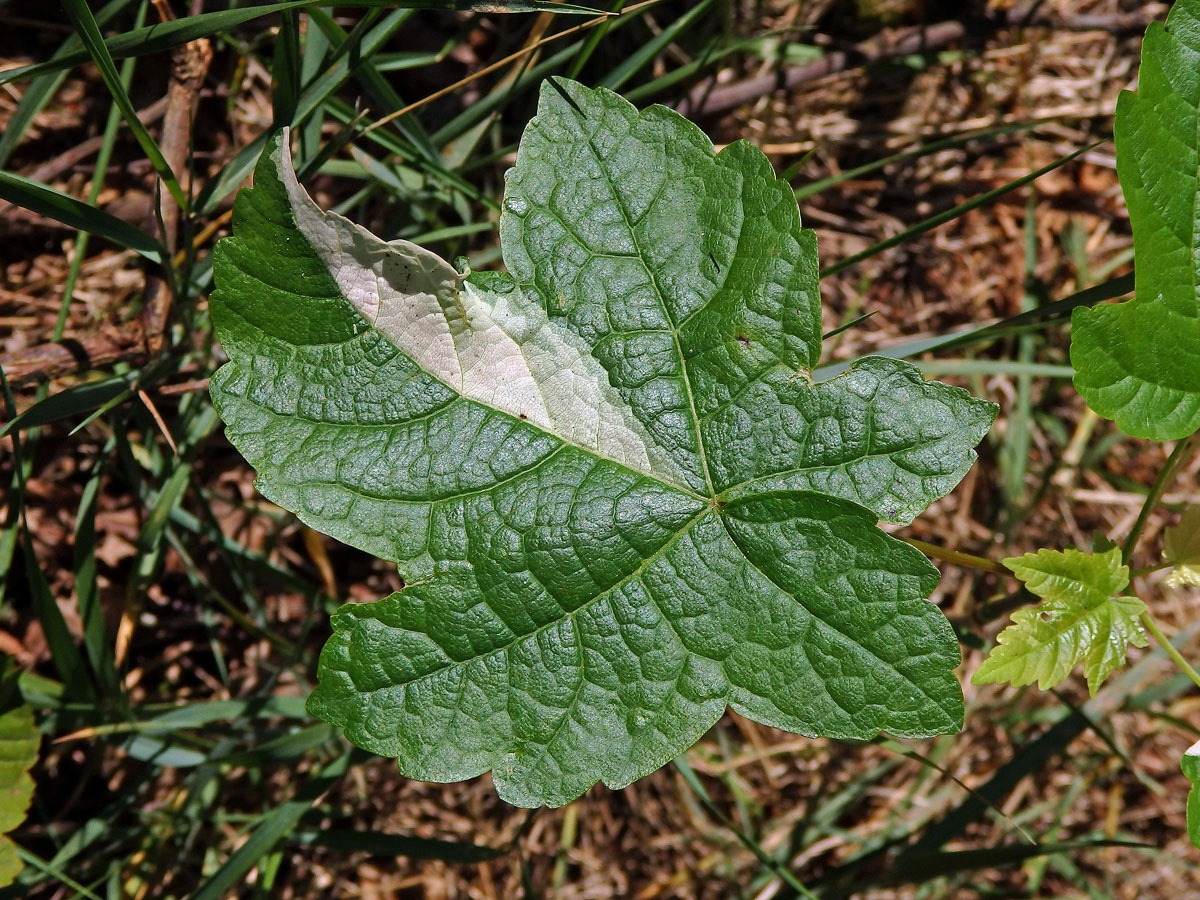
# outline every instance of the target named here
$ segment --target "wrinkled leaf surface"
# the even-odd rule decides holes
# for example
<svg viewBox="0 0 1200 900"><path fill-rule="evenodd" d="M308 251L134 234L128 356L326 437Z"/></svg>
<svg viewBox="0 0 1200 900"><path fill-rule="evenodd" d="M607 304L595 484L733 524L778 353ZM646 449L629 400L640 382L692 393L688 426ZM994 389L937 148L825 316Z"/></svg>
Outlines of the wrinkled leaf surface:
<svg viewBox="0 0 1200 900"><path fill-rule="evenodd" d="M230 438L257 470L259 490L318 530L398 564L407 587L375 603L344 606L336 615L309 708L367 750L395 757L408 777L449 782L491 770L501 797L520 805L564 804L598 781L623 787L689 748L728 707L765 724L807 735L867 738L883 730L905 737L955 731L963 718L956 641L944 617L926 599L938 575L921 554L877 529L877 520L907 522L961 480L996 409L895 360L867 359L828 383L810 383L821 335L815 238L802 228L793 194L754 147L735 143L718 154L698 129L662 106L639 111L615 94L558 80L547 84L509 175L500 230L507 272L461 274L428 250L403 241L388 242L317 208L297 183L282 139L273 140L235 208L234 233L217 247L213 320L231 360L213 380L213 393Z"/></svg>

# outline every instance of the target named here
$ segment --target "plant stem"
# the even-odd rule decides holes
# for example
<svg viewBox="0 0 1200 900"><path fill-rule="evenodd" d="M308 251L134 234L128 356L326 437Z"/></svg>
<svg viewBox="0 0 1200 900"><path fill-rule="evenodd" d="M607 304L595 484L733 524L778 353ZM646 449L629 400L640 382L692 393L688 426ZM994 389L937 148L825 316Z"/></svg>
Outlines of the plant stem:
<svg viewBox="0 0 1200 900"><path fill-rule="evenodd" d="M1181 671L1198 687L1200 687L1200 675L1180 653L1160 629L1156 621L1149 612L1145 611L1141 615L1141 621L1144 626L1151 634Z"/></svg>
<svg viewBox="0 0 1200 900"><path fill-rule="evenodd" d="M1003 575L1012 575L1006 567L999 563L987 558L943 547L912 538L894 535L922 552L928 556L971 568Z"/></svg>
<svg viewBox="0 0 1200 900"><path fill-rule="evenodd" d="M1192 449L1200 438L1200 431L1178 442L1160 471L1148 494L1131 531L1122 546L1122 556L1125 563L1129 563L1150 514Z"/></svg>

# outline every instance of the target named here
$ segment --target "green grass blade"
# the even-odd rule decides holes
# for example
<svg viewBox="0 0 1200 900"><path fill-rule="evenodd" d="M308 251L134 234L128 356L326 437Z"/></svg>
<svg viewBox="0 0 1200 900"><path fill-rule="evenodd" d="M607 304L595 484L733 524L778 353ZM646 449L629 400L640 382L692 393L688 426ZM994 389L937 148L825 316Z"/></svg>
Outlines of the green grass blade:
<svg viewBox="0 0 1200 900"><path fill-rule="evenodd" d="M40 426L89 412L101 407L112 399L128 392L134 380L133 375L122 375L70 387L52 395L34 405L0 427L0 438L12 432Z"/></svg>
<svg viewBox="0 0 1200 900"><path fill-rule="evenodd" d="M21 489L21 473L15 471L7 486L8 501L5 505L3 522L0 522L0 602L4 601L13 573L13 563L19 530L20 515L23 499L23 493ZM25 461L17 457L14 469L22 468L26 465Z"/></svg>
<svg viewBox="0 0 1200 900"><path fill-rule="evenodd" d="M931 217L891 237L877 243L832 265L820 273L823 278L839 273L890 248L897 246L963 215L972 210L988 204L1010 192L1030 183L1100 145L1104 141L1099 141L1077 150L1002 186L986 192Z"/></svg>
<svg viewBox="0 0 1200 900"><path fill-rule="evenodd" d="M194 206L198 215L211 215L225 198L239 187L249 175L266 144L271 131L264 131L243 148L198 192Z"/></svg>
<svg viewBox="0 0 1200 900"><path fill-rule="evenodd" d="M1151 849L1157 845L1122 840L1098 839L1041 844L1005 844L979 849L949 851L905 857L888 875L887 882L923 882L957 872L991 869L1001 866L1009 866L1046 855L1112 847Z"/></svg>
<svg viewBox="0 0 1200 900"><path fill-rule="evenodd" d="M89 669L73 637L45 576L42 571L26 525L21 532L27 582L32 598L33 608L44 633L53 664L66 688L67 696L81 700L91 700L94 695Z"/></svg>
<svg viewBox="0 0 1200 900"><path fill-rule="evenodd" d="M640 70L649 63L682 33L708 13L713 0L701 0L676 20L640 47L602 79L597 85L617 91Z"/></svg>
<svg viewBox="0 0 1200 900"><path fill-rule="evenodd" d="M257 744L251 750L225 755L210 755L207 761L225 765L242 766L257 768L292 761L339 738L339 734L334 727L323 723L319 723Z"/></svg>
<svg viewBox="0 0 1200 900"><path fill-rule="evenodd" d="M1186 825L1190 841L1195 847L1200 848L1200 741L1185 752L1181 760L1181 769L1191 784L1186 800Z"/></svg>
<svg viewBox="0 0 1200 900"><path fill-rule="evenodd" d="M1074 713L1068 713L1037 738L1025 745L985 783L981 786L956 809L927 829L917 842L901 857L920 856L936 852L945 843L962 835L967 827L984 816L989 808L1001 805L1006 797L1024 777L1039 771L1065 749L1089 724L1087 718Z"/></svg>
<svg viewBox="0 0 1200 900"><path fill-rule="evenodd" d="M407 105L378 70L369 58L360 53L357 60L349 71L359 82L381 111L388 112L402 108ZM437 161L438 155L416 117L402 117L390 123L412 147L417 157L430 161ZM412 14L412 10L398 10L385 18L363 42L379 47L406 23ZM347 34L330 15L322 10L310 11L311 20L334 46L341 47L347 46ZM411 156L415 155L411 152L404 155Z"/></svg>
<svg viewBox="0 0 1200 900"><path fill-rule="evenodd" d="M608 33L612 19L610 19L597 27L590 32L579 55L574 59L570 68L567 73L567 77L576 81L582 69ZM629 0L611 0L609 7L609 13L619 14Z"/></svg>
<svg viewBox="0 0 1200 900"><path fill-rule="evenodd" d="M794 891L809 900L815 900L814 896L807 889L784 864L770 855L759 843L741 829L715 804L710 795L684 756L679 756L674 762L675 768L679 771L688 787L693 791L707 809L723 826L731 831L745 847L753 853L765 867Z"/></svg>
<svg viewBox="0 0 1200 900"><path fill-rule="evenodd" d="M351 754L347 752L333 762L324 767L304 784L292 799L282 804L263 817L251 835L226 861L211 878L192 895L188 900L220 900L294 829L302 817L322 795L340 779L348 769Z"/></svg>
<svg viewBox="0 0 1200 900"><path fill-rule="evenodd" d="M602 11L579 5L553 2L549 0L512 0L506 2L439 0L291 0L282 2L197 15L132 30L103 42L112 60L161 52L275 13L309 7L334 6L341 8L374 8L426 10L474 10L502 13L552 12L564 15L607 15ZM87 51L75 51L44 62L16 68L0 73L0 85L72 68L92 58Z"/></svg>
<svg viewBox="0 0 1200 900"><path fill-rule="evenodd" d="M31 868L40 871L62 883L66 887L88 900L102 900L99 896L85 886L76 881L58 867L48 863L35 854L18 845L17 851L24 863Z"/></svg>
<svg viewBox="0 0 1200 900"><path fill-rule="evenodd" d="M28 456L23 454L20 436L14 431L10 436L14 466L14 482L5 529L5 553L11 553L19 541L24 555L26 581L30 593L34 612L42 628L52 661L65 686L67 696L73 699L89 699L93 697L90 674L46 579L34 550L23 505L26 487ZM11 415L15 409L15 401L9 384L0 366L0 389L6 409ZM3 558L3 582L5 586L11 573L12 557Z"/></svg>
<svg viewBox="0 0 1200 900"><path fill-rule="evenodd" d="M126 706L121 677L116 668L112 645L108 633L97 576L96 543L96 515L102 480L106 474L103 457L90 476L84 488L76 515L72 548L75 578L75 590L83 632L84 650L102 696L119 708ZM110 441L107 449L111 451L114 443Z"/></svg>
<svg viewBox="0 0 1200 900"><path fill-rule="evenodd" d="M244 563L252 570L268 577L275 583L313 598L314 602L325 602L332 607L338 605L333 599L313 590L313 586L302 577L279 566L263 556L246 549L242 544L225 536L218 528L206 529L200 519L176 505L170 512L170 522L190 533L214 542L219 550Z"/></svg>
<svg viewBox="0 0 1200 900"><path fill-rule="evenodd" d="M49 73L36 79L26 88L0 136L0 168L6 165L13 151L24 137L27 129L63 83L66 70L55 73ZM97 24L104 24L129 4L132 0L113 0L95 14ZM78 35L72 33L49 60L56 61L78 50L81 45Z"/></svg>
<svg viewBox="0 0 1200 900"><path fill-rule="evenodd" d="M443 146L465 133L489 115L502 109L514 99L537 86L546 77L556 72L581 50L581 41L576 41L535 65L528 68L510 85L503 90L491 93L462 112L430 136L435 146ZM610 27L615 29L620 26L621 20L617 18Z"/></svg>
<svg viewBox="0 0 1200 900"><path fill-rule="evenodd" d="M462 864L477 863L500 858L508 853L504 849L463 842L403 836L375 831L358 831L343 829L301 830L291 835L289 841L305 847L316 847L345 852L365 853L376 856L392 858L401 857L424 860L434 860Z"/></svg>
<svg viewBox="0 0 1200 900"><path fill-rule="evenodd" d="M1018 519L1017 509L1024 503L1025 483L1032 440L1033 414L1032 375L1026 372L1016 374L1016 396L1002 440L998 455L1001 487L1007 508L1005 518L1007 529ZM1021 301L1023 313L1038 307L1038 298L1033 291L1036 280L1036 266L1038 259L1038 242L1036 229L1037 187L1031 187L1025 207L1024 238L1024 280L1026 288ZM1017 362L1028 365L1033 363L1036 350L1035 336L1031 333L1024 333L1016 338Z"/></svg>
<svg viewBox="0 0 1200 900"><path fill-rule="evenodd" d="M200 38L207 37L259 18L287 10L313 5L313 0L289 0L291 1L197 15L135 29L108 39L104 43L112 59L147 55L171 49ZM69 69L86 62L91 58L86 49L58 54L47 61L19 67L0 73L0 85Z"/></svg>
<svg viewBox="0 0 1200 900"><path fill-rule="evenodd" d="M955 375L964 376L981 375L985 376L1004 375L1023 377L1060 378L1071 378L1075 372L1072 366L1043 363L985 359L944 359L946 360L918 361L914 363L924 373L932 376Z"/></svg>
<svg viewBox="0 0 1200 900"><path fill-rule="evenodd" d="M641 102L646 99L660 94L675 85L693 78L720 59L733 54L746 52L756 43L755 39L749 38L725 40L716 35L709 47L698 58L671 70L659 77L625 91L623 95L632 102Z"/></svg>
<svg viewBox="0 0 1200 900"><path fill-rule="evenodd" d="M320 28L313 27L312 11L309 11L300 68L300 86L314 82L326 67L331 48L331 43ZM321 142L321 130L325 119L323 110L319 108L310 115L299 129L299 156L306 159L316 154Z"/></svg>
<svg viewBox="0 0 1200 900"><path fill-rule="evenodd" d="M483 119L502 108L514 99L540 84L547 77L560 71L563 66L584 50L584 39L579 39L572 42L551 56L524 70L517 79L503 90L493 92L464 111L431 135L431 141L436 146L444 146L470 129ZM610 33L635 21L642 15L644 10L640 9L630 13L623 13L608 20L604 26Z"/></svg>
<svg viewBox="0 0 1200 900"><path fill-rule="evenodd" d="M279 128L293 124L301 89L301 61L299 12L294 9L283 12L276 40L272 68L273 81L272 100L274 127Z"/></svg>
<svg viewBox="0 0 1200 900"><path fill-rule="evenodd" d="M848 330L853 328L871 318L876 313L873 311L861 314L828 331L824 332L822 336L823 341L828 340Z"/></svg>
<svg viewBox="0 0 1200 900"><path fill-rule="evenodd" d="M61 86L66 77L65 72L41 76L26 88L6 127L0 137L0 168L6 164L30 125Z"/></svg>
<svg viewBox="0 0 1200 900"><path fill-rule="evenodd" d="M149 511L135 544L137 552L134 560L132 573L125 585L125 606L128 611L137 608L145 591L158 570L163 550L163 536L169 519L170 511L181 503L189 485L193 466L188 462L178 462L152 502L147 498L147 506Z"/></svg>
<svg viewBox="0 0 1200 900"><path fill-rule="evenodd" d="M1075 293L1062 300L1056 301L991 324L949 335L915 339L872 351L872 355L901 359L929 352L962 348L988 342L996 339L1069 321L1071 311L1080 306L1091 306L1129 293L1133 288L1133 275L1126 275ZM848 368L849 362L829 362L812 371L814 379L820 381L836 376Z"/></svg>
<svg viewBox="0 0 1200 900"><path fill-rule="evenodd" d="M442 228L416 235L412 238L413 242L424 244L444 241L480 233L494 231L497 227L495 221L484 221Z"/></svg>
<svg viewBox="0 0 1200 900"><path fill-rule="evenodd" d="M197 729L223 722L233 724L260 718L276 718L299 721L311 720L304 707L305 698L279 695L269 695L236 700L200 701L170 708L146 718L136 718L113 722L104 722L91 726L91 733L96 736L134 733L159 736L166 736L189 729ZM154 707L142 707L140 711L150 712Z"/></svg>
<svg viewBox="0 0 1200 900"><path fill-rule="evenodd" d="M125 88L94 17L85 0L63 0L64 9L71 20L126 122L150 163L182 210L188 210L188 200L178 180L154 139L138 117L137 112Z"/></svg>
<svg viewBox="0 0 1200 900"><path fill-rule="evenodd" d="M426 174L454 190L494 211L499 211L499 204L493 196L482 192L479 188L456 172L447 171L439 159L421 162ZM410 159L412 155L405 142L395 135L378 128L367 132L364 136L389 152ZM330 100L327 107L331 115L349 125L355 118L353 110L340 100ZM308 176L312 161L299 172L302 178ZM490 97L476 105L482 106ZM435 143L438 139L436 135L432 139Z"/></svg>
<svg viewBox="0 0 1200 900"><path fill-rule="evenodd" d="M300 126L317 110L323 115L334 107L329 98L354 72L363 59L369 59L385 44L405 21L398 16L389 16L373 27L360 39L352 41L350 37L358 32L358 28L339 43L335 36L346 34L339 26L324 35L334 44L333 58L326 71L304 87L292 123ZM199 192L194 206L201 215L210 215L222 201L245 181L260 155L270 132L262 133L236 154ZM397 151L406 156L413 156L413 149L390 134L398 147ZM320 27L323 20L321 16L312 16L312 23ZM370 24L364 19L363 25Z"/></svg>
<svg viewBox="0 0 1200 900"><path fill-rule="evenodd" d="M0 172L0 197L18 206L59 222L71 228L89 232L139 254L153 262L162 263L167 257L165 249L160 242L147 233L112 215L38 182L9 172Z"/></svg>
<svg viewBox="0 0 1200 900"><path fill-rule="evenodd" d="M71 428L68 436L73 436L96 420L127 401L133 396L133 389L131 388L126 391L116 395L93 411Z"/></svg>
<svg viewBox="0 0 1200 900"><path fill-rule="evenodd" d="M1026 122L972 131L920 145L838 173L794 189L798 202L846 181L853 180L887 166L916 159L975 141L1025 132L1042 123Z"/></svg>
<svg viewBox="0 0 1200 900"><path fill-rule="evenodd" d="M243 700L227 700L188 704L157 715L145 723L147 730L173 730L185 728L196 728L226 719L231 720L261 716L302 720L310 718L304 708L305 701L303 697L281 696L270 696Z"/></svg>
<svg viewBox="0 0 1200 900"><path fill-rule="evenodd" d="M94 162L92 183L85 201L92 206L96 205L105 186L106 176L116 143L122 119L121 109L115 104L111 104L106 122L101 145ZM70 310L70 306L87 251L91 234L82 230L76 239L66 280L62 292L59 310L51 339L56 342L62 340ZM124 89L128 90L132 82L136 60L128 58L121 63L120 79ZM138 8L135 25L141 26L145 20L149 4L144 0Z"/></svg>

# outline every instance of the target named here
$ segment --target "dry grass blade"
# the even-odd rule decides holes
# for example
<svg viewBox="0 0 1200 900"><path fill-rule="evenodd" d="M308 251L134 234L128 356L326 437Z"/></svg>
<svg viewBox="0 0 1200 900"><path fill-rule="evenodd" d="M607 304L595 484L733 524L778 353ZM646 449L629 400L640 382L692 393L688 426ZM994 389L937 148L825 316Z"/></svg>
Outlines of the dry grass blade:
<svg viewBox="0 0 1200 900"><path fill-rule="evenodd" d="M519 50L495 62L488 65L450 85L440 89L415 102L384 116L363 129L361 133L366 134L383 126L445 96L452 94L479 79L522 60L550 43L597 26L610 21L610 16L605 15L590 20L528 43ZM662 3L664 0L643 0L624 9L620 15L628 16Z"/></svg>

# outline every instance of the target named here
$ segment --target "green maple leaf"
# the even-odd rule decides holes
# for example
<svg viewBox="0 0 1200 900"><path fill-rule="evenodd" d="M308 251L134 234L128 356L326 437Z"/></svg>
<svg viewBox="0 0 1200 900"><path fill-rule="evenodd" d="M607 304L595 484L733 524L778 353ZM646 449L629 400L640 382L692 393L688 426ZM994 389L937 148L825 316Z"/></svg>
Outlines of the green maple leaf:
<svg viewBox="0 0 1200 900"><path fill-rule="evenodd" d="M35 787L29 772L36 761L41 736L34 722L32 709L28 706L20 706L0 716L0 887L10 886L23 867L16 846L7 834L24 821Z"/></svg>
<svg viewBox="0 0 1200 900"><path fill-rule="evenodd" d="M1167 583L1172 586L1192 585L1200 588L1200 506L1190 507L1185 511L1178 524L1167 528L1164 534L1164 556L1172 566L1172 572L1168 575Z"/></svg>
<svg viewBox="0 0 1200 900"><path fill-rule="evenodd" d="M398 564L407 587L377 602L338 610L308 708L363 748L398 759L403 774L428 781L459 780L491 770L500 796L518 805L565 804L597 781L624 787L687 749L730 707L757 721L802 734L851 738L952 732L962 727L957 644L946 620L927 599L938 573L921 554L877 529L878 518L905 523L962 479L996 408L891 359L866 359L831 382L810 383L821 340L815 237L802 229L794 196L758 150L739 142L718 153L696 127L662 106L639 112L616 94L560 80L546 85L508 180L500 231L507 272L460 274L432 253L405 241L388 243L316 207L296 182L283 140L273 141L235 206L234 233L215 252L214 323L231 360L213 379L213 394L230 438L256 469L258 490L319 530Z"/></svg>
<svg viewBox="0 0 1200 900"><path fill-rule="evenodd" d="M1196 229L1196 208L1200 198L1200 78L1196 77L1200 39L1200 0L1177 0L1164 26L1156 22L1149 27L1143 44L1138 94L1122 92L1114 121L1118 174L1132 225L1136 263L1134 300L1073 311L1071 356L1076 387L1096 413L1115 420L1122 429L1137 437L1165 440L1182 438L1200 429L1200 229Z"/></svg>
<svg viewBox="0 0 1200 900"><path fill-rule="evenodd" d="M1119 547L1094 556L1072 548L1062 552L1045 549L1003 562L1043 602L1012 613L1013 622L1000 633L997 644L972 679L974 684L1005 683L1021 686L1035 682L1043 690L1063 682L1077 665L1082 665L1092 695L1114 670L1124 664L1128 644L1144 648L1148 642L1138 619L1146 606L1135 596L1115 596L1129 585L1129 568L1122 563Z"/></svg>
<svg viewBox="0 0 1200 900"><path fill-rule="evenodd" d="M1186 801L1186 817L1187 829L1190 840L1193 845L1200 848L1200 741L1198 741L1182 756L1181 769L1192 785Z"/></svg>

